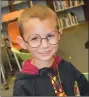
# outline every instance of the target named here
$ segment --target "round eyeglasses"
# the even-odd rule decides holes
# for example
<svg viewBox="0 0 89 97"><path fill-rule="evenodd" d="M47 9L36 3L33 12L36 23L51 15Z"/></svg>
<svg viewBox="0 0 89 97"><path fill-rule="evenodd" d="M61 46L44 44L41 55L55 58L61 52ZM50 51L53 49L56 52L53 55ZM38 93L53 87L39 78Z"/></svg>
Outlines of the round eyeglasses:
<svg viewBox="0 0 89 97"><path fill-rule="evenodd" d="M27 43L28 43L29 46L35 48L40 46L42 42L42 39L46 39L48 43L50 43L52 45L56 45L59 41L60 40L62 35L61 34L59 31L56 31L48 33L47 37L45 38L41 38L41 36L37 34L32 34L34 35L29 36L27 41L23 40Z"/></svg>

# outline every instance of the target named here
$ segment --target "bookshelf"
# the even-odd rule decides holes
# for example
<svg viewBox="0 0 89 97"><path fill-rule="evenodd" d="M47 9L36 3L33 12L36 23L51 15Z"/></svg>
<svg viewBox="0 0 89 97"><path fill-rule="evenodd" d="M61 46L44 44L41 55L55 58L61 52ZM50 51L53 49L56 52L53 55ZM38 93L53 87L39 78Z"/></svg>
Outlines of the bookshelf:
<svg viewBox="0 0 89 97"><path fill-rule="evenodd" d="M71 0L63 0L65 1L61 0L54 0L53 3L55 11L56 12L64 11L65 10L76 7L84 5L84 4L83 0L73 0L75 1Z"/></svg>
<svg viewBox="0 0 89 97"><path fill-rule="evenodd" d="M75 26L79 25L80 24L85 21L85 19L84 12L82 7L85 5L84 0L52 0L53 6L51 5L51 7L56 13L59 19L59 27L63 29L69 28ZM48 4L49 5L50 7L50 4Z"/></svg>
<svg viewBox="0 0 89 97"><path fill-rule="evenodd" d="M65 29L73 27L78 25L80 24L73 24L75 25L68 26L64 28L62 28L60 29Z"/></svg>
<svg viewBox="0 0 89 97"><path fill-rule="evenodd" d="M85 5L83 4L79 4L81 5L71 6L70 7L63 9L54 11L57 12L66 11L66 10L77 7Z"/></svg>

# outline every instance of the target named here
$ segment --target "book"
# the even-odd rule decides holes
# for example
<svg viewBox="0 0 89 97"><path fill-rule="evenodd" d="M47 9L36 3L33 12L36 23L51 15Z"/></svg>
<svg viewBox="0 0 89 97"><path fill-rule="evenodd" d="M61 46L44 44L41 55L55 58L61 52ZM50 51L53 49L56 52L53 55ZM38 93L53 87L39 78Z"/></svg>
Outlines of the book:
<svg viewBox="0 0 89 97"><path fill-rule="evenodd" d="M68 17L70 22L70 25L73 25L71 13L68 13Z"/></svg>
<svg viewBox="0 0 89 97"><path fill-rule="evenodd" d="M66 9L66 1L62 1L63 10L64 9Z"/></svg>
<svg viewBox="0 0 89 97"><path fill-rule="evenodd" d="M78 19L76 14L72 12L71 11L71 15L74 17L73 20L76 24L78 23Z"/></svg>
<svg viewBox="0 0 89 97"><path fill-rule="evenodd" d="M59 0L60 4L60 8L63 9L64 9L63 2L62 0Z"/></svg>
<svg viewBox="0 0 89 97"><path fill-rule="evenodd" d="M60 2L58 0L54 0L56 1L53 1L53 3L55 11L62 9L60 7Z"/></svg>
<svg viewBox="0 0 89 97"><path fill-rule="evenodd" d="M78 0L74 0L74 6L78 6Z"/></svg>
<svg viewBox="0 0 89 97"><path fill-rule="evenodd" d="M68 0L70 1L70 7L74 6L73 5L72 1L73 2L72 0Z"/></svg>
<svg viewBox="0 0 89 97"><path fill-rule="evenodd" d="M66 9L67 8L69 7L69 0L65 0Z"/></svg>
<svg viewBox="0 0 89 97"><path fill-rule="evenodd" d="M68 17L65 17L66 27L70 26L68 19Z"/></svg>
<svg viewBox="0 0 89 97"><path fill-rule="evenodd" d="M75 18L76 17L72 16L73 25L75 25L76 24L75 19Z"/></svg>
<svg viewBox="0 0 89 97"><path fill-rule="evenodd" d="M74 20L75 14L72 12L70 12L72 18L71 19L73 20L71 20L74 26L75 22L75 18Z"/></svg>
<svg viewBox="0 0 89 97"><path fill-rule="evenodd" d="M63 22L61 18L60 17L60 23L62 29L63 27Z"/></svg>
<svg viewBox="0 0 89 97"><path fill-rule="evenodd" d="M75 21L77 25L78 23L78 19L76 15L75 16Z"/></svg>
<svg viewBox="0 0 89 97"><path fill-rule="evenodd" d="M75 2L73 0L72 2L72 6L75 6Z"/></svg>
<svg viewBox="0 0 89 97"><path fill-rule="evenodd" d="M67 26L66 25L65 17L63 17L62 20L63 24L63 28Z"/></svg>
<svg viewBox="0 0 89 97"><path fill-rule="evenodd" d="M58 19L58 23L60 29L61 28L60 19Z"/></svg>
<svg viewBox="0 0 89 97"><path fill-rule="evenodd" d="M82 0L78 0L78 5L83 4L84 4L84 1Z"/></svg>

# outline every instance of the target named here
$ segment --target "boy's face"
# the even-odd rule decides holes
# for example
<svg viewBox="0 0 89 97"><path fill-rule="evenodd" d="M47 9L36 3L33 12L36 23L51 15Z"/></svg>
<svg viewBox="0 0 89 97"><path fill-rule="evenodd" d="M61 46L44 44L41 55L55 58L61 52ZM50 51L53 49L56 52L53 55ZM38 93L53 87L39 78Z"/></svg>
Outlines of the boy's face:
<svg viewBox="0 0 89 97"><path fill-rule="evenodd" d="M58 31L57 26L57 24L55 20L52 20L54 19L40 21L39 19L35 18L30 20L29 21L23 24L24 39L23 41L25 45L24 45L28 50L31 54L33 57L33 58L45 61L51 59L55 54L58 48L58 42L54 42L58 40L57 37L58 39L58 35L61 35L57 32L55 31ZM55 41L53 40L52 42L51 38L55 36L52 35L55 35L56 37ZM24 42L27 41L28 43ZM57 44L54 44L55 43Z"/></svg>

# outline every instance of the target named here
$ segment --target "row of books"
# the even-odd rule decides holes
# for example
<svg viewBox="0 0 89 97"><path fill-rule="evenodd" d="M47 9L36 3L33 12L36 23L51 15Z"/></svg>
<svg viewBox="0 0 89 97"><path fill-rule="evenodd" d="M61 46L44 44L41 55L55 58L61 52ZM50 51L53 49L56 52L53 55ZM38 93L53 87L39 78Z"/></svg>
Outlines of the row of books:
<svg viewBox="0 0 89 97"><path fill-rule="evenodd" d="M62 28L68 27L78 24L78 18L76 14L72 12L68 13L65 17L61 18L59 18L59 27Z"/></svg>
<svg viewBox="0 0 89 97"><path fill-rule="evenodd" d="M54 0L53 3L55 11L59 11L69 8L69 7L78 6L82 4L84 4L83 0Z"/></svg>

